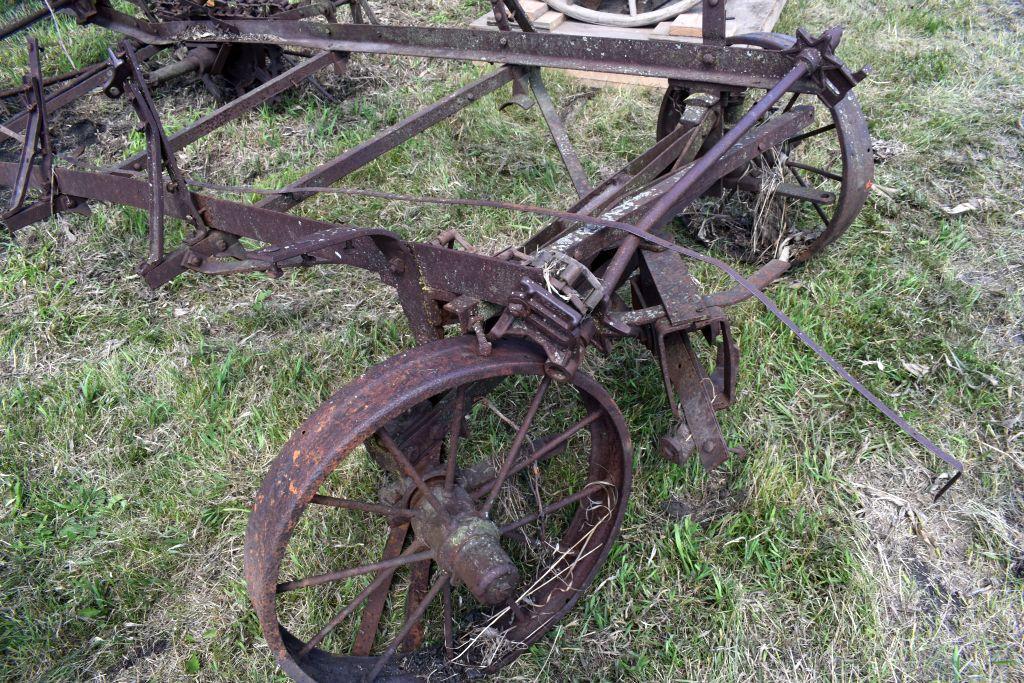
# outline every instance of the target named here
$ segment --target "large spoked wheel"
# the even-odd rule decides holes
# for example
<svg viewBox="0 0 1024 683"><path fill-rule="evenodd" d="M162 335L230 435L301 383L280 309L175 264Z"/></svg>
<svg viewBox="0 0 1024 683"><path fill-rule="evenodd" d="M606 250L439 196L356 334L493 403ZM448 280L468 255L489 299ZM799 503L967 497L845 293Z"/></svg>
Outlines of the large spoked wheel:
<svg viewBox="0 0 1024 683"><path fill-rule="evenodd" d="M512 340L498 341L488 357L479 356L476 338L464 337L434 342L391 358L334 395L299 428L273 463L256 499L245 539L245 573L249 593L266 638L283 669L298 681L442 680L472 672L494 672L543 636L576 602L601 567L617 535L627 503L631 479L631 444L622 416L602 386L580 372L569 382L557 383L544 376L544 354L531 344Z"/></svg>
<svg viewBox="0 0 1024 683"><path fill-rule="evenodd" d="M722 193L699 203L685 216L697 240L717 246L746 262L761 263L778 258L799 263L813 257L843 234L860 211L869 192L873 173L872 146L865 119L852 91L841 102L832 106L812 95L794 93L783 99L767 117L790 111L797 104L815 104L815 120L809 128L753 160L744 170L725 179ZM690 92L684 87L670 87L663 98L657 126L659 140L678 126ZM780 34L762 33L731 37L728 44L782 50L793 45L793 37ZM744 98L726 105L725 127L735 123L764 92L750 90Z"/></svg>

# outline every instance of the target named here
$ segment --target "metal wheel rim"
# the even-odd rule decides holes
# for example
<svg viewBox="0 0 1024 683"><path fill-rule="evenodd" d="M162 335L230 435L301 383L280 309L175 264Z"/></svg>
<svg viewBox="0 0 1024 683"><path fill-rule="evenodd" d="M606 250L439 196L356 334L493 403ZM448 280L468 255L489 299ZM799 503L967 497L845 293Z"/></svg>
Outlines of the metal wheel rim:
<svg viewBox="0 0 1024 683"><path fill-rule="evenodd" d="M487 359L478 355L475 339L463 337L436 342L405 352L371 369L359 381L362 390L351 394L344 388L321 406L291 438L272 465L256 499L247 532L245 550L245 573L250 597L265 636L281 667L297 681L352 680L352 672L363 672L377 660L376 656L364 658L342 657L316 648L300 662L292 655L302 643L278 624L275 592L281 563L288 541L308 503L330 471L375 430L364 425L382 424L418 403L454 387L487 378L543 374L543 354L533 345L516 341L498 342ZM579 391L600 403L607 426L620 441L610 447L621 450L621 479L614 517L603 535L601 549L587 565L585 578L547 621L541 631L486 670L493 671L517 657L530 644L543 637L544 633L572 608L604 562L617 535L628 498L631 473L631 446L623 418L603 388L580 372L572 382ZM384 395L384 388L397 382L411 388L397 401L382 401L373 406L363 400L366 395ZM313 424L326 425L318 435L309 430ZM357 428L339 426L340 415Z"/></svg>

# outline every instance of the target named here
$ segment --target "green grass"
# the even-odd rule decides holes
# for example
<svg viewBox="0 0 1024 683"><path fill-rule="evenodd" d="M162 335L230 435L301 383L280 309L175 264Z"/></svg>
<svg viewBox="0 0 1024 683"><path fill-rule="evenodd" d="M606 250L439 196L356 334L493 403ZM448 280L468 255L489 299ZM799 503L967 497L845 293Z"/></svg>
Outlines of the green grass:
<svg viewBox="0 0 1024 683"><path fill-rule="evenodd" d="M847 26L841 54L853 66L872 63L875 75L856 89L876 138L899 152L876 167L877 192L842 241L770 292L784 310L884 399L968 464L968 475L936 506L926 493L937 465L844 385L771 316L751 302L733 310L742 356L739 402L720 416L727 439L748 455L709 475L693 463L678 469L658 457L655 444L670 422L657 367L639 344L625 341L586 368L610 390L628 421L635 445L633 495L620 538L593 587L561 625L505 672L521 680L1024 680L1024 445L1022 287L1024 53L1020 4L993 1L842 3L790 0L779 28ZM160 292L150 292L132 271L145 250L145 218L139 211L99 206L91 217L64 216L22 232L0 259L0 677L12 680L281 680L249 607L240 571L247 509L271 459L302 419L334 391L412 342L392 293L366 274L341 269L287 273L282 279L183 276ZM355 92L338 107L326 107L307 90L285 97L189 147L180 157L186 171L220 183L281 184L484 71L482 67L392 58L357 58L353 66ZM535 111L498 110L493 96L365 168L345 182L375 189L568 205L573 191ZM387 204L373 199L325 197L302 205L302 214L390 229L423 240L453 225L486 250L523 242L543 221L502 212ZM606 176L652 140L659 92L603 89L573 114L573 134L592 178ZM142 144L121 104L95 97L78 103L58 128L92 115L111 160ZM198 86L159 91L163 118L172 130L217 106ZM101 58L111 34L63 22L63 35L77 66ZM404 9L404 20L455 25L485 10L478 2ZM24 69L23 44L0 46L0 84L15 83ZM38 27L47 72L70 68L51 28ZM550 88L559 103L587 88L553 73ZM972 198L991 199L984 210L950 218L941 209ZM906 365L928 366L919 378Z"/></svg>

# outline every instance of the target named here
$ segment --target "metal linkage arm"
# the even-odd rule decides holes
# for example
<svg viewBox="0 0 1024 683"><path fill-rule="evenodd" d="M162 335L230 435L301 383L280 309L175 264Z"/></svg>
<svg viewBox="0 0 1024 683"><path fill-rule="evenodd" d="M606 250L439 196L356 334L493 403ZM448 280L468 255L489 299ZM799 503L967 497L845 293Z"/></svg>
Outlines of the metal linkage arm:
<svg viewBox="0 0 1024 683"><path fill-rule="evenodd" d="M30 101L28 126L23 137L17 177L12 185L12 195L10 199L8 210L2 217L6 217L17 212L24 204L30 184L30 178L36 159L41 158L40 168L44 179L44 190L48 189L52 155L48 130L43 82L39 58L40 49L37 40L33 37L28 40L28 57L29 65L28 84Z"/></svg>

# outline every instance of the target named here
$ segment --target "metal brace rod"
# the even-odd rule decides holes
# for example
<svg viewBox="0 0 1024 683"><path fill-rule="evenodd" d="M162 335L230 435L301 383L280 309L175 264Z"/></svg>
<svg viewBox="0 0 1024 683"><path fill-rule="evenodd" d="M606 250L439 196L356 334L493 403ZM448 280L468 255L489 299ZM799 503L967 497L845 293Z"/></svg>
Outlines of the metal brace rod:
<svg viewBox="0 0 1024 683"><path fill-rule="evenodd" d="M589 193L591 189L586 173L569 137L563 121L557 111L543 82L539 68L530 68L528 72L527 78L548 128L578 195L581 199Z"/></svg>

